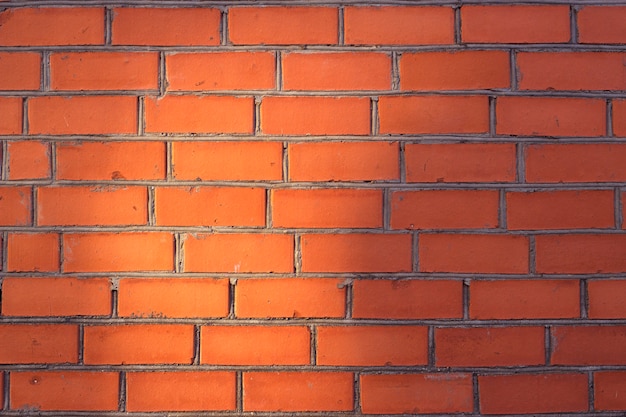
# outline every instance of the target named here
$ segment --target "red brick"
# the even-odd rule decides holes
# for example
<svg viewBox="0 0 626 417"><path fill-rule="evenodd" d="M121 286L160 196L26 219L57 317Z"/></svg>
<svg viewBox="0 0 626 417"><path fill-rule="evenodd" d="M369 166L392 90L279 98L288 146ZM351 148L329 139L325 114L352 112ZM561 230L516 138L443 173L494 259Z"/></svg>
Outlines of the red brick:
<svg viewBox="0 0 626 417"><path fill-rule="evenodd" d="M399 167L399 147L397 142L308 142L304 143L292 143L288 144L289 164L289 180L294 181L371 181L396 180L400 178Z"/></svg>
<svg viewBox="0 0 626 417"><path fill-rule="evenodd" d="M480 228L494 228L498 226L499 195L498 191L470 190L425 190L421 191L396 191L391 193L391 228L396 229L457 229Z"/></svg>
<svg viewBox="0 0 626 417"><path fill-rule="evenodd" d="M127 384L127 392L126 409L131 412L142 411L146 412L169 411L194 411L235 410L236 404L235 372L216 372L184 371L182 372L130 372L126 374Z"/></svg>
<svg viewBox="0 0 626 417"><path fill-rule="evenodd" d="M405 148L406 177L408 182L510 182L515 180L516 168L516 152L514 144L459 144L407 144Z"/></svg>
<svg viewBox="0 0 626 417"><path fill-rule="evenodd" d="M462 29L461 34L462 42L471 43L567 43L570 39L570 25L569 6L565 5L462 5L461 10Z"/></svg>
<svg viewBox="0 0 626 417"><path fill-rule="evenodd" d="M3 295L2 314L6 316L38 316L42 317L51 316L103 316L111 314L111 285L108 279L100 278L79 279L75 278L47 278L7 277L3 280L2 289Z"/></svg>
<svg viewBox="0 0 626 417"><path fill-rule="evenodd" d="M228 12L228 32L230 41L235 45L248 44L264 44L279 45L302 44L337 44L338 38L338 9L329 7L265 7L231 7ZM280 25L275 24L280 21Z"/></svg>
<svg viewBox="0 0 626 417"><path fill-rule="evenodd" d="M200 317L227 317L229 310L228 296L229 288L228 280L222 279L203 279L177 278L171 279L165 278L161 279L155 278L131 278L120 280L118 292L118 312L121 317L156 317L177 318Z"/></svg>
<svg viewBox="0 0 626 417"><path fill-rule="evenodd" d="M345 37L345 43L349 45L393 44L408 45L448 44L454 43L454 10L449 7L405 7L401 6L395 7L377 6L379 7L346 7L344 13Z"/></svg>
<svg viewBox="0 0 626 417"><path fill-rule="evenodd" d="M598 52L533 52L525 53L519 52L517 56L517 64L519 75L518 86L522 90L626 90L626 70L622 62L626 59L626 54L620 53Z"/></svg>
<svg viewBox="0 0 626 417"><path fill-rule="evenodd" d="M146 225L148 221L148 195L146 187L88 186L37 187L37 224L41 226L56 225Z"/></svg>
<svg viewBox="0 0 626 417"><path fill-rule="evenodd" d="M273 227L300 228L382 228L383 216L383 196L381 190L356 189L280 189L272 191L271 198Z"/></svg>
<svg viewBox="0 0 626 417"><path fill-rule="evenodd" d="M384 319L424 319L447 318L461 318L463 314L462 287L462 282L450 280L412 280L382 279L370 280L358 279L353 282L353 308L352 317L357 318Z"/></svg>
<svg viewBox="0 0 626 417"><path fill-rule="evenodd" d="M185 272L231 272L238 273L261 272L286 273L293 272L294 264L294 239L292 235L263 233L256 234L244 233L236 234L208 234L188 235L184 244Z"/></svg>
<svg viewBox="0 0 626 417"><path fill-rule="evenodd" d="M31 371L11 372L10 379L10 400L11 408L17 410L68 411L117 411L119 394L119 374L115 372L63 371Z"/></svg>
<svg viewBox="0 0 626 417"><path fill-rule="evenodd" d="M76 363L78 359L78 341L79 337L78 326L62 324L0 324L0 363L7 364L18 364L41 363L49 364L58 363Z"/></svg>
<svg viewBox="0 0 626 417"><path fill-rule="evenodd" d="M254 279L238 280L235 289L235 316L242 318L293 318L300 317L309 318L328 317L339 318L345 315L345 288L338 279L319 279L315 278L301 279Z"/></svg>
<svg viewBox="0 0 626 417"><path fill-rule="evenodd" d="M395 234L391 235L377 234L307 234L302 237L302 272L410 272L412 268L412 247L411 236L407 234Z"/></svg>
<svg viewBox="0 0 626 417"><path fill-rule="evenodd" d="M487 133L489 129L489 105L487 96L384 96L379 99L378 107L380 122L380 132L384 134L408 134Z"/></svg>
<svg viewBox="0 0 626 417"><path fill-rule="evenodd" d="M543 327L476 327L472 328L439 328L435 330L435 343L436 367L465 367L469 366L488 367L541 365L545 363L544 332Z"/></svg>
<svg viewBox="0 0 626 417"><path fill-rule="evenodd" d="M552 330L552 364L557 365L626 365L626 326L554 326Z"/></svg>
<svg viewBox="0 0 626 417"><path fill-rule="evenodd" d="M211 53L179 53L166 56L166 71L168 83L168 90L173 91L239 90L261 90L274 89L276 85L276 58L273 52L213 52Z"/></svg>
<svg viewBox="0 0 626 417"><path fill-rule="evenodd" d="M298 411L348 411L353 410L354 395L353 388L353 374L344 372L244 372L243 377L243 411L281 411L285 412Z"/></svg>
<svg viewBox="0 0 626 417"><path fill-rule="evenodd" d="M454 413L471 413L473 409L473 392L471 375L466 374L449 373L441 374L361 374L361 401L362 411L367 414L371 414Z"/></svg>
<svg viewBox="0 0 626 417"><path fill-rule="evenodd" d="M556 191L510 192L506 194L507 214L507 228L513 230L544 229L564 229L611 228L615 226L614 211L614 195L613 191L588 190L574 191L564 190Z"/></svg>
<svg viewBox="0 0 626 417"><path fill-rule="evenodd" d="M470 292L470 318L479 320L500 319L541 319L576 318L580 317L580 301L579 280L476 280L471 283Z"/></svg>
<svg viewBox="0 0 626 417"><path fill-rule="evenodd" d="M8 8L0 13L0 45L7 46L41 46L64 45L103 45L105 40L104 27L105 19L103 8L45 8L34 7L32 8Z"/></svg>
<svg viewBox="0 0 626 417"><path fill-rule="evenodd" d="M252 133L253 129L254 103L252 97L212 96L166 96L162 98L147 98L145 103L146 133L156 133Z"/></svg>
<svg viewBox="0 0 626 417"><path fill-rule="evenodd" d="M400 86L402 90L469 90L509 88L511 84L510 79L510 60L509 53L504 51L453 51L451 52L429 52L407 53L402 54L399 65L400 75Z"/></svg>
<svg viewBox="0 0 626 417"><path fill-rule="evenodd" d="M201 355L200 360L202 364L223 365L305 365L310 363L310 332L306 326L218 326L213 325L201 327Z"/></svg>
<svg viewBox="0 0 626 417"><path fill-rule="evenodd" d="M489 273L522 274L529 273L529 245L528 238L521 236L499 235L447 234L421 234L419 238L419 270L425 272Z"/></svg>
<svg viewBox="0 0 626 417"><path fill-rule="evenodd" d="M282 60L283 89L288 90L331 90L335 91L348 90L389 90L391 86L391 58L388 54L372 52L321 53L303 53L296 52L283 55Z"/></svg>
<svg viewBox="0 0 626 417"><path fill-rule="evenodd" d="M606 134L606 103L603 99L548 97L499 97L496 106L497 121L496 132L499 135L542 136L601 136Z"/></svg>
<svg viewBox="0 0 626 417"><path fill-rule="evenodd" d="M622 6L587 6L580 9L577 14L578 24L578 38L580 43L617 44L622 44L626 42L626 29L623 24L626 17L626 7Z"/></svg>
<svg viewBox="0 0 626 417"><path fill-rule="evenodd" d="M113 45L177 46L218 45L220 41L220 11L215 8L122 8L113 8L112 37Z"/></svg>
<svg viewBox="0 0 626 417"><path fill-rule="evenodd" d="M574 235L552 235L536 236L536 268L538 273L557 274L609 273L626 272L626 235L576 234Z"/></svg>
<svg viewBox="0 0 626 417"><path fill-rule="evenodd" d="M266 192L261 188L227 187L157 187L155 192L156 210L156 224L170 226L265 226L265 214Z"/></svg>
<svg viewBox="0 0 626 417"><path fill-rule="evenodd" d="M37 53L27 52L2 52L0 55L0 90L39 90L41 85L41 55ZM0 26L0 34L2 33L2 26ZM0 35L0 39L4 38Z"/></svg>
<svg viewBox="0 0 626 417"><path fill-rule="evenodd" d="M54 53L50 55L50 87L54 90L138 90L158 89L158 78L159 56L156 52L143 53L129 52L76 52L72 53Z"/></svg>
<svg viewBox="0 0 626 417"><path fill-rule="evenodd" d="M9 233L8 237L7 264L7 270L11 272L57 272L59 269L59 235L55 233Z"/></svg>
<svg viewBox="0 0 626 417"><path fill-rule="evenodd" d="M428 332L426 327L408 326L319 326L317 330L317 365L344 366L407 366L426 365L428 361Z"/></svg>
<svg viewBox="0 0 626 417"><path fill-rule="evenodd" d="M0 114L2 114L2 118L0 118L0 135L11 135L22 134L23 128L23 101L21 98L11 97L0 97Z"/></svg>
<svg viewBox="0 0 626 417"><path fill-rule="evenodd" d="M610 410L621 411L626 408L626 372L607 371L603 372L594 372L594 408L597 410Z"/></svg>
<svg viewBox="0 0 626 417"><path fill-rule="evenodd" d="M592 280L588 281L588 287L587 291L588 297L588 314L590 318L597 319L621 319L626 316L626 303L624 303L623 294L626 294L626 280L620 279L616 280L613 279L609 280Z"/></svg>
<svg viewBox="0 0 626 417"><path fill-rule="evenodd" d="M64 142L56 144L57 178L63 180L150 180L165 179L166 148L164 143L160 142ZM136 157L141 154L141 158Z"/></svg>
<svg viewBox="0 0 626 417"><path fill-rule="evenodd" d="M43 179L50 178L51 174L51 159L50 144L43 142L30 140L28 141L12 141L7 143L8 165L8 180Z"/></svg>
<svg viewBox="0 0 626 417"><path fill-rule="evenodd" d="M281 142L174 142L172 146L173 174L177 180L255 180L274 181L282 179L282 156L283 148Z"/></svg>
<svg viewBox="0 0 626 417"><path fill-rule="evenodd" d="M54 96L35 97L28 100L29 134L67 135L72 134L131 134L137 132L137 98L129 96L76 96L72 97Z"/></svg>
<svg viewBox="0 0 626 417"><path fill-rule="evenodd" d="M30 225L32 222L31 214L32 206L31 195L32 197L32 191L30 187L0 187L0 225L5 226L19 226Z"/></svg>
<svg viewBox="0 0 626 417"><path fill-rule="evenodd" d="M586 412L589 407L587 376L583 374L520 374L516 375L495 375L479 376L480 408L481 412L487 414L526 414L572 412Z"/></svg>
<svg viewBox="0 0 626 417"><path fill-rule="evenodd" d="M264 134L273 135L366 135L370 133L370 99L366 97L313 97L305 96L293 97L283 96L281 97L265 97L261 105L261 129Z"/></svg>
<svg viewBox="0 0 626 417"><path fill-rule="evenodd" d="M156 325L145 324L141 325L113 325L85 326L84 333L84 362L91 365L108 364L191 364L193 358L194 330L193 325Z"/></svg>
<svg viewBox="0 0 626 417"><path fill-rule="evenodd" d="M174 271L174 239L170 233L158 232L151 233L145 232L103 233L67 233L63 235L64 262L63 264L64 272L105 272L128 271Z"/></svg>
<svg viewBox="0 0 626 417"><path fill-rule="evenodd" d="M613 100L613 114L612 120L613 124L612 128L615 136L626 137L626 100Z"/></svg>

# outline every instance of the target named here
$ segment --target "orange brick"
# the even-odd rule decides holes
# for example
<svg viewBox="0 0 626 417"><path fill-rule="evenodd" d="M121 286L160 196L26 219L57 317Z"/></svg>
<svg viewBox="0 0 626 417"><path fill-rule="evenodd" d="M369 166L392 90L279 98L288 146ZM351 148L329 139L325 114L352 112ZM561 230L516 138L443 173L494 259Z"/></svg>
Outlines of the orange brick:
<svg viewBox="0 0 626 417"><path fill-rule="evenodd" d="M592 280L588 281L588 314L590 318L597 319L620 319L626 316L626 303L624 303L623 296L626 292L626 280L619 279L617 280L612 279L610 280Z"/></svg>
<svg viewBox="0 0 626 417"><path fill-rule="evenodd" d="M13 272L55 272L59 270L59 235L55 233L9 233L8 237L7 264L7 270Z"/></svg>
<svg viewBox="0 0 626 417"><path fill-rule="evenodd" d="M41 46L64 45L103 45L105 40L104 25L105 21L103 8L56 8L36 7L26 8L8 8L0 13L0 45L7 46Z"/></svg>
<svg viewBox="0 0 626 417"><path fill-rule="evenodd" d="M499 191L469 190L425 190L423 191L396 191L391 193L391 228L396 229L454 229L477 228L493 228L498 227Z"/></svg>
<svg viewBox="0 0 626 417"><path fill-rule="evenodd" d="M112 36L112 43L116 45L175 46L218 45L220 41L220 11L215 8L127 8L122 7L113 9Z"/></svg>
<svg viewBox="0 0 626 417"><path fill-rule="evenodd" d="M10 398L11 408L18 410L64 411L117 411L119 394L119 376L118 372L60 371L31 371L11 372L10 379Z"/></svg>
<svg viewBox="0 0 626 417"><path fill-rule="evenodd" d="M426 327L408 326L319 326L317 330L317 365L346 366L407 366L426 365L428 361L428 332Z"/></svg>
<svg viewBox="0 0 626 417"><path fill-rule="evenodd" d="M150 180L165 179L166 148L164 143L160 142L64 142L56 144L57 178L63 180ZM141 154L141 158L136 157Z"/></svg>
<svg viewBox="0 0 626 417"><path fill-rule="evenodd" d="M243 411L281 411L285 412L298 411L346 411L353 410L354 395L353 388L353 374L345 372L244 372L243 377Z"/></svg>
<svg viewBox="0 0 626 417"><path fill-rule="evenodd" d="M148 221L148 195L146 187L122 187L85 186L37 187L37 223L42 226L49 225L146 225Z"/></svg>
<svg viewBox="0 0 626 417"><path fill-rule="evenodd" d="M405 148L406 178L408 182L510 182L515 180L516 166L516 152L514 144L459 144L407 144Z"/></svg>
<svg viewBox="0 0 626 417"><path fill-rule="evenodd" d="M148 232L102 233L67 233L63 235L63 244L64 272L104 272L127 271L174 271L174 239L170 233Z"/></svg>
<svg viewBox="0 0 626 417"><path fill-rule="evenodd" d="M0 113L2 116L0 119L0 135L11 135L22 134L23 128L23 101L21 98L11 97L0 97Z"/></svg>
<svg viewBox="0 0 626 417"><path fill-rule="evenodd" d="M621 411L626 408L626 373L615 371L607 371L603 372L594 372L594 408L597 410L610 410Z"/></svg>
<svg viewBox="0 0 626 417"><path fill-rule="evenodd" d="M412 268L412 247L411 236L407 234L395 234L391 235L377 234L307 234L302 237L302 272L410 272Z"/></svg>
<svg viewBox="0 0 626 417"><path fill-rule="evenodd" d="M529 245L528 238L523 236L494 235L452 234L421 234L419 238L419 270L425 272L489 273L520 274L529 273Z"/></svg>
<svg viewBox="0 0 626 417"><path fill-rule="evenodd" d="M85 326L84 333L84 362L91 365L104 364L191 364L193 357L193 348L194 330L192 325L156 325L144 324L142 325L111 325Z"/></svg>
<svg viewBox="0 0 626 417"><path fill-rule="evenodd" d="M304 143L292 143L288 144L289 164L289 180L294 181L371 181L396 180L400 178L399 167L399 147L397 142L308 142Z"/></svg>
<svg viewBox="0 0 626 417"><path fill-rule="evenodd" d="M339 318L345 316L345 288L341 285L341 281L336 279L282 279L252 279L238 280L235 289L235 316L242 318L291 318L302 317L306 318L329 317Z"/></svg>
<svg viewBox="0 0 626 417"><path fill-rule="evenodd" d="M51 174L51 164L50 159L51 157L50 146L47 142L34 141L31 140L27 141L12 141L7 143L8 163L8 180L39 179L50 178Z"/></svg>
<svg viewBox="0 0 626 417"><path fill-rule="evenodd" d="M231 42L236 45L247 44L267 44L278 45L301 44L337 44L338 38L338 8L324 7L265 7L231 7L228 12L228 33ZM278 26L276 22L282 22Z"/></svg>
<svg viewBox="0 0 626 417"><path fill-rule="evenodd" d="M479 320L500 319L539 319L576 318L580 317L580 288L578 280L476 280L471 283L470 292L470 318Z"/></svg>
<svg viewBox="0 0 626 417"><path fill-rule="evenodd" d="M303 53L295 52L283 55L282 66L283 88L287 90L331 90L335 91L348 90L389 90L391 86L391 60L389 55L383 53L367 52L327 53Z"/></svg>
<svg viewBox="0 0 626 417"><path fill-rule="evenodd" d="M272 191L271 198L273 227L320 228L378 228L382 227L383 215L383 196L381 190L353 189L280 189Z"/></svg>
<svg viewBox="0 0 626 417"><path fill-rule="evenodd" d="M461 8L461 16L462 26L461 37L463 42L472 43L567 43L570 39L570 24L569 7L564 5L464 5Z"/></svg>
<svg viewBox="0 0 626 417"><path fill-rule="evenodd" d="M39 90L41 85L41 55L37 53L25 52L2 52L0 55L0 90ZM0 27L0 35L2 32L2 27Z"/></svg>
<svg viewBox="0 0 626 417"><path fill-rule="evenodd" d="M611 234L607 235L595 234L578 234L574 235L550 235L536 236L536 268L538 273L557 274L609 273L626 272L626 234L620 235Z"/></svg>
<svg viewBox="0 0 626 417"><path fill-rule="evenodd" d="M626 100L613 100L613 114L612 120L613 124L612 128L615 136L626 137Z"/></svg>
<svg viewBox="0 0 626 417"><path fill-rule="evenodd" d="M626 326L554 326L552 330L552 364L557 365L622 365L626 364L625 348L626 344Z"/></svg>
<svg viewBox="0 0 626 417"><path fill-rule="evenodd" d="M185 371L183 372L127 372L127 392L126 409L131 412L142 411L146 412L161 411L180 411L235 410L236 403L235 372L193 372Z"/></svg>
<svg viewBox="0 0 626 417"><path fill-rule="evenodd" d="M507 214L507 227L512 230L547 229L606 228L611 228L615 226L614 211L614 193L610 191L591 190L571 191L558 191L510 192L506 194Z"/></svg>
<svg viewBox="0 0 626 417"><path fill-rule="evenodd" d="M172 226L265 226L265 190L261 188L223 187L157 187L155 192L156 208L156 224Z"/></svg>
<svg viewBox="0 0 626 417"><path fill-rule="evenodd" d="M370 133L370 99L366 97L311 97L307 96L293 97L283 96L281 97L265 97L261 105L261 129L264 134L275 135L366 135Z"/></svg>
<svg viewBox="0 0 626 417"><path fill-rule="evenodd" d="M229 302L228 297L229 287L228 280L222 279L191 279L185 278L165 279L150 278L146 279L140 278L120 279L118 293L118 312L121 317L159 317L176 318L199 317L224 317L228 315L229 309Z"/></svg>
<svg viewBox="0 0 626 417"><path fill-rule="evenodd" d="M305 365L310 363L310 334L307 327L301 326L213 326L201 327L201 355L200 359L202 364L221 365Z"/></svg>
<svg viewBox="0 0 626 417"><path fill-rule="evenodd" d="M138 90L158 89L158 78L159 56L156 52L143 53L131 52L77 52L73 53L53 53L50 57L50 87L54 90Z"/></svg>
<svg viewBox="0 0 626 417"><path fill-rule="evenodd" d="M626 29L622 23L626 18L626 7L622 6L602 6L587 6L580 9L577 14L578 24L578 34L579 42L584 43L615 44L622 44L626 42Z"/></svg>
<svg viewBox="0 0 626 417"><path fill-rule="evenodd" d="M429 414L434 413L471 413L473 409L473 392L471 376L467 374L448 373L444 374L364 374L360 375L361 387L360 391L362 411L367 414L411 414L416 412Z"/></svg>
<svg viewBox="0 0 626 417"><path fill-rule="evenodd" d="M162 98L147 98L145 103L146 133L252 133L254 128L253 122L254 110L254 103L252 97L210 96L166 96Z"/></svg>
<svg viewBox="0 0 626 417"><path fill-rule="evenodd" d="M274 54L269 52L214 52L210 53L179 53L166 56L166 71L168 83L168 90L173 91L240 90L261 90L274 89L276 81L276 59Z"/></svg>
<svg viewBox="0 0 626 417"><path fill-rule="evenodd" d="M172 143L173 174L177 180L229 180L233 181L246 180L255 180L274 181L282 179L282 158L283 148L281 142L197 142L176 142Z"/></svg>
<svg viewBox="0 0 626 417"><path fill-rule="evenodd" d="M509 88L511 84L510 79L510 60L509 53L504 51L453 51L451 52L429 52L407 53L402 54L399 65L400 75L400 86L402 90L468 90Z"/></svg>
<svg viewBox="0 0 626 417"><path fill-rule="evenodd" d="M436 328L435 333L435 341L436 367L463 367L472 366L477 367L520 366L541 365L545 363L544 333L543 327L476 327L472 328Z"/></svg>
<svg viewBox="0 0 626 417"><path fill-rule="evenodd" d="M137 98L129 96L77 96L71 97L50 96L46 97L35 97L28 100L29 134L48 134L53 135L76 134L129 134L137 132Z"/></svg>
<svg viewBox="0 0 626 417"><path fill-rule="evenodd" d="M384 319L425 319L448 318L459 318L463 317L462 282L450 280L441 281L427 280L410 280L384 279L368 280L361 279L353 281L353 308L352 317L357 318Z"/></svg>
<svg viewBox="0 0 626 417"><path fill-rule="evenodd" d="M489 129L489 105L487 96L384 96L379 99L380 132L384 134L408 134L487 133Z"/></svg>
<svg viewBox="0 0 626 417"><path fill-rule="evenodd" d="M286 273L293 272L294 262L294 239L292 235L263 233L256 234L242 233L240 234L208 234L188 235L184 244L185 272L231 272L238 273L261 272Z"/></svg>
<svg viewBox="0 0 626 417"><path fill-rule="evenodd" d="M543 136L601 136L606 134L606 101L601 99L549 97L499 97L496 106L497 122L496 133L500 135Z"/></svg>
<svg viewBox="0 0 626 417"><path fill-rule="evenodd" d="M58 363L77 363L78 357L78 341L79 337L78 326L62 324L0 324L0 363L9 364L18 364L41 363L49 364Z"/></svg>
<svg viewBox="0 0 626 417"><path fill-rule="evenodd" d="M19 226L30 225L32 222L31 214L32 206L31 195L32 197L32 191L30 187L0 187L0 225L5 226Z"/></svg>
<svg viewBox="0 0 626 417"><path fill-rule="evenodd" d="M491 375L479 376L480 404L481 412L487 414L525 414L571 412L586 412L589 407L587 375L581 374L545 374Z"/></svg>
<svg viewBox="0 0 626 417"><path fill-rule="evenodd" d="M103 316L111 314L111 298L110 283L108 279L100 278L79 279L75 278L29 278L23 277L15 278L7 277L3 279L2 289L3 295L2 314L6 316L93 316Z"/></svg>
<svg viewBox="0 0 626 417"><path fill-rule="evenodd" d="M393 44L406 45L449 44L454 43L454 10L449 7L409 7L397 6L391 7L379 6L377 7L346 7L344 13L345 37L345 43L349 45Z"/></svg>

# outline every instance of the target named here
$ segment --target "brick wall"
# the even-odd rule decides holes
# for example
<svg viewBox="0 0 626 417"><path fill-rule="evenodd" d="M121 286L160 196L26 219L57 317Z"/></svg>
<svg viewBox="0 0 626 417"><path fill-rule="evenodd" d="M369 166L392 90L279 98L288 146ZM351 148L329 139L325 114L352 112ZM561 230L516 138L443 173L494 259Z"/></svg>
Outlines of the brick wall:
<svg viewBox="0 0 626 417"><path fill-rule="evenodd" d="M378 7L348 2L117 2L5 1L0 16L0 130L2 149L0 188L1 283L0 348L0 415L166 415L168 411L209 416L257 415L466 414L537 414L613 416L626 409L626 229L626 4L605 6L599 1L510 4L434 1L417 6L389 1Z"/></svg>

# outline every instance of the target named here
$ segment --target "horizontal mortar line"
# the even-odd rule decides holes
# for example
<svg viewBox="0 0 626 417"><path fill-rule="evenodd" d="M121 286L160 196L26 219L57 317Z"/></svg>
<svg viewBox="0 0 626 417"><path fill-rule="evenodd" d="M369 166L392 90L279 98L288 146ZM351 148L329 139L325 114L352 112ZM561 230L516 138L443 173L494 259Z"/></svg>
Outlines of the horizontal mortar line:
<svg viewBox="0 0 626 417"><path fill-rule="evenodd" d="M348 411L338 411L304 412L299 411L289 412L280 411L272 412L262 412L245 410L240 412L234 411L214 411L208 412L204 411L194 412L134 412L130 413L124 412L109 412L105 411L95 412L72 412L40 411L38 410L36 415L43 417L127 417L131 416L138 417L233 417L237 416L250 417L337 417L364 416L361 412L352 410ZM624 417L623 412L607 411L599 411L601 412L571 413L565 412L542 414L546 416L571 417ZM485 415L469 412L465 413L444 414L420 413L419 417L444 417L448 416L481 417ZM10 410L8 411L0 411L0 416L24 416L24 410ZM376 414L376 417L387 417L410 416L408 414ZM517 414L507 413L506 417L528 417L530 414ZM416 414L410 414L412 416Z"/></svg>

